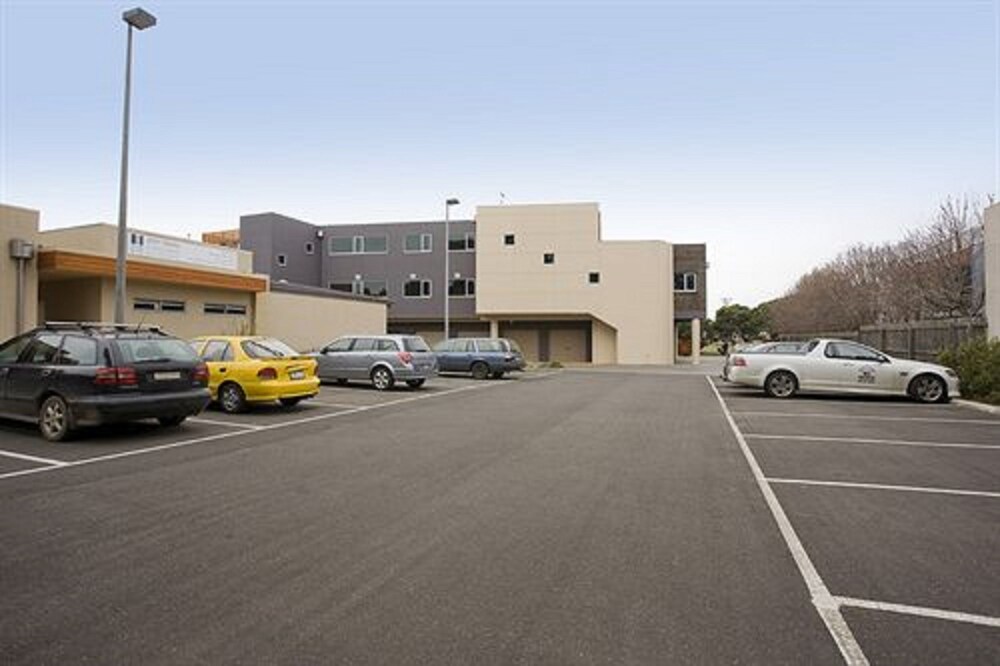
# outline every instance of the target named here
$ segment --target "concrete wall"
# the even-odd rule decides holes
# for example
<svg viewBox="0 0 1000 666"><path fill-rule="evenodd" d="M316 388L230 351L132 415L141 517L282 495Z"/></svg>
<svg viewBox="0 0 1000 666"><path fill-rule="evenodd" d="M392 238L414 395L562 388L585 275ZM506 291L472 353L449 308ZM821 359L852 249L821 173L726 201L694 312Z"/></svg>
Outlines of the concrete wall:
<svg viewBox="0 0 1000 666"><path fill-rule="evenodd" d="M104 281L101 277L44 281L39 285L39 319L45 321L105 321L102 310Z"/></svg>
<svg viewBox="0 0 1000 666"><path fill-rule="evenodd" d="M674 327L672 246L662 241L602 241L600 235L600 214L596 203L480 206L476 215L478 288L477 305L479 316L503 319L551 315L580 316L596 319L616 332L617 363L673 363ZM606 359L610 336L604 331L601 336L601 356ZM589 272L599 272L601 281L595 285L588 281ZM545 252L556 255L553 265L542 262ZM504 236L514 233L515 245L505 245Z"/></svg>
<svg viewBox="0 0 1000 666"><path fill-rule="evenodd" d="M318 235L320 228L312 224L276 213L263 213L240 216L240 245L242 249L253 252L253 269L255 273L269 274L273 281L285 280L290 283L322 287L322 272L324 239ZM286 266L280 266L277 262L277 255L286 256ZM311 243L313 248L312 255L307 252L306 243Z"/></svg>
<svg viewBox="0 0 1000 666"><path fill-rule="evenodd" d="M1000 338L1000 204L994 204L985 210L985 237L984 250L986 313L989 336Z"/></svg>
<svg viewBox="0 0 1000 666"><path fill-rule="evenodd" d="M16 288L17 262L9 257L9 242L13 239L22 239L36 243L37 253L39 212L34 210L4 204L0 204L0 340L5 340L20 332L15 330L16 324ZM38 287L36 265L38 259L34 259L25 264L24 303L22 329L26 330L36 325L38 317L37 309Z"/></svg>
<svg viewBox="0 0 1000 666"><path fill-rule="evenodd" d="M275 291L257 294L255 334L278 337L300 351L315 350L339 336L350 334L380 334L386 331L386 304L380 301L348 299Z"/></svg>

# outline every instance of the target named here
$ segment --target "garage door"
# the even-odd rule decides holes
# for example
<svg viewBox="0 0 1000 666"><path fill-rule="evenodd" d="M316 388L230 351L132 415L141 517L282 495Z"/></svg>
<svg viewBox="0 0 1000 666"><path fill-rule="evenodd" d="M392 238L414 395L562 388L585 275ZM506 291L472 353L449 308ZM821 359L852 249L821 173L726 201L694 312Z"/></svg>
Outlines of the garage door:
<svg viewBox="0 0 1000 666"><path fill-rule="evenodd" d="M552 361L575 363L583 363L588 361L588 336L586 330L576 329L554 329L550 331L549 346L549 356Z"/></svg>
<svg viewBox="0 0 1000 666"><path fill-rule="evenodd" d="M514 340L521 348L524 358L528 361L536 362L540 359L539 340L539 331L536 329L512 329L501 330L501 336Z"/></svg>

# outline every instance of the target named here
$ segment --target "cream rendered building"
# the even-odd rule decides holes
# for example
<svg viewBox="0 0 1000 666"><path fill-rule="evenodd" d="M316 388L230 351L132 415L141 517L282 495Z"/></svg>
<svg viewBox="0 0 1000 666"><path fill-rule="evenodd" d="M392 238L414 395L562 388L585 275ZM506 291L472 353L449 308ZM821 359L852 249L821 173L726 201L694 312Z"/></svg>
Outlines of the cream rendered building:
<svg viewBox="0 0 1000 666"><path fill-rule="evenodd" d="M990 337L1000 338L1000 204L994 204L985 210L985 249L984 253L985 267L985 279L986 315Z"/></svg>
<svg viewBox="0 0 1000 666"><path fill-rule="evenodd" d="M661 241L602 241L600 212L597 203L480 206L476 211L477 315L489 321L492 334L517 339L530 357L538 344L547 344L561 351L557 356L600 364L666 364L674 362L673 254L671 244Z"/></svg>

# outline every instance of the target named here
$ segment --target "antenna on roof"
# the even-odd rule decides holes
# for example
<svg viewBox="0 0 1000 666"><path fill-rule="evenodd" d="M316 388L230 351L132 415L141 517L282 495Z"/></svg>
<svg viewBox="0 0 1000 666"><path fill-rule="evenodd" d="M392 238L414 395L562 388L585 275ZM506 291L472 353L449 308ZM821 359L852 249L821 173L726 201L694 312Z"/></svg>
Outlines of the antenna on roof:
<svg viewBox="0 0 1000 666"><path fill-rule="evenodd" d="M500 205L504 205L506 202L506 196L504 192L499 192L500 198Z"/></svg>

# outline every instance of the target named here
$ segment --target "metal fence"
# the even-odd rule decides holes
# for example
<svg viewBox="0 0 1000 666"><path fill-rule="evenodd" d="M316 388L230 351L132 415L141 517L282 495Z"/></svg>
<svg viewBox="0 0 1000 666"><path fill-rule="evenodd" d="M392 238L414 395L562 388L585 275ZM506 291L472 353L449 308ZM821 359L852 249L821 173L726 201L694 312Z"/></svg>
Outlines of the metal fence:
<svg viewBox="0 0 1000 666"><path fill-rule="evenodd" d="M925 361L935 361L942 351L956 347L969 340L979 337L985 337L987 332L986 322L981 319L962 318L868 325L852 331L818 332L806 334L790 334L778 336L784 340L806 340L818 337L827 337L854 340L878 349L892 356Z"/></svg>

